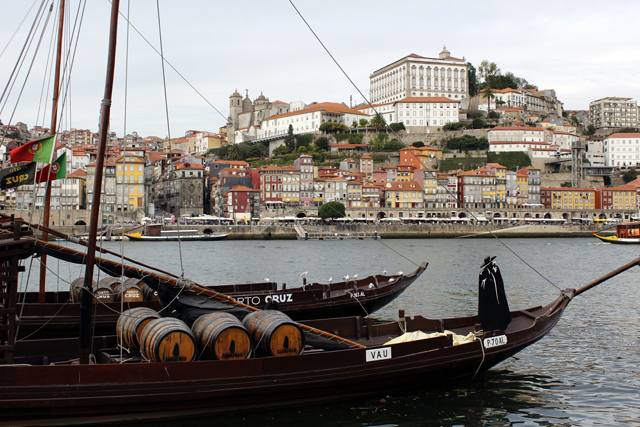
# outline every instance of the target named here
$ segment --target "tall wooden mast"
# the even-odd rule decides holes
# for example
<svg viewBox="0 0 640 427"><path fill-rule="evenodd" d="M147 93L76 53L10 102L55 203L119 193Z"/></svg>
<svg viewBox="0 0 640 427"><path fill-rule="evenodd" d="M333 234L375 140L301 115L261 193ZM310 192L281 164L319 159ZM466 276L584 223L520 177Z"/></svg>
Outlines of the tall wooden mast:
<svg viewBox="0 0 640 427"><path fill-rule="evenodd" d="M112 5L107 69L104 96L101 105L101 111L99 133L99 143L97 156L93 197L91 204L90 224L87 249L86 268L84 280L84 288L81 298L80 323L80 364L88 364L91 345L91 308L93 297L91 293L94 269L97 234L101 196L104 162L106 155L106 147L110 117L111 98L113 86L115 63L119 6L119 0L112 0Z"/></svg>
<svg viewBox="0 0 640 427"><path fill-rule="evenodd" d="M64 22L65 0L60 0L60 7L56 61L54 83L51 124L50 129L51 135L55 135L57 131L58 104L60 85L60 75ZM41 257L39 291L39 295L38 299L39 303L44 303L45 299L46 275L47 271L46 264L47 258L45 253ZM44 202L44 206L42 223L45 228L49 228L49 223L51 199L51 183L47 181ZM48 241L48 233L43 231L41 240ZM55 154L55 145L53 151Z"/></svg>

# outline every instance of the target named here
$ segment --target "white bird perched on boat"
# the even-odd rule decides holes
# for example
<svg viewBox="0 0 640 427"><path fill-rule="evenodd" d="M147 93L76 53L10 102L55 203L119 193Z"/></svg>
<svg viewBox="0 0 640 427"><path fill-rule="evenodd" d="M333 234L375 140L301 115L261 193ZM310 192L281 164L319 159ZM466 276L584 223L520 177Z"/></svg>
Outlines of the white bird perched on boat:
<svg viewBox="0 0 640 427"><path fill-rule="evenodd" d="M382 274L385 275L387 275L387 270L385 270L387 269L383 270Z"/></svg>
<svg viewBox="0 0 640 427"><path fill-rule="evenodd" d="M358 274L355 274L353 277L354 281L356 278L357 280Z"/></svg>
<svg viewBox="0 0 640 427"><path fill-rule="evenodd" d="M270 279L268 278L264 278L265 283L266 282L270 282Z"/></svg>
<svg viewBox="0 0 640 427"><path fill-rule="evenodd" d="M302 273L298 276L301 277L307 277L305 276L309 273L306 271Z"/></svg>
<svg viewBox="0 0 640 427"><path fill-rule="evenodd" d="M349 275L345 275L343 278L343 280L347 281L351 278L350 277Z"/></svg>
<svg viewBox="0 0 640 427"><path fill-rule="evenodd" d="M395 275L403 275L403 273L404 272L400 271Z"/></svg>
<svg viewBox="0 0 640 427"><path fill-rule="evenodd" d="M328 283L332 283L333 280L331 276L328 280Z"/></svg>

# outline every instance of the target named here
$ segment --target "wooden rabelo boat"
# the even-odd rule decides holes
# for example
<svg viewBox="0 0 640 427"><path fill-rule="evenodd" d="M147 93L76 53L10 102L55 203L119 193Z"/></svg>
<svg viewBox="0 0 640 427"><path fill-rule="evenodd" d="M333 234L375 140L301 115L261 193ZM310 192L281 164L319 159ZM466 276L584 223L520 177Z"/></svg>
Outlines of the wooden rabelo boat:
<svg viewBox="0 0 640 427"><path fill-rule="evenodd" d="M3 228L13 230L12 235L2 234L0 260L2 271L3 312L6 326L3 331L2 362L0 366L0 425L69 424L103 423L130 420L138 421L287 406L372 395L420 386L425 387L445 381L471 377L490 368L544 337L556 324L573 297L640 263L638 259L577 290L566 289L550 304L509 312L510 322L505 329L482 330L478 316L444 319L427 319L420 316L407 317L401 312L397 322L374 325L370 318L352 317L307 321L297 325L305 334L293 352L285 356L277 354L259 357L259 343L250 357L221 360L202 360L203 352L180 341L173 342L170 356L155 363L137 353L117 349L116 333L92 336L91 364L78 364L78 340L66 338L10 342L11 332L15 326L16 289L21 260L42 252L43 247L27 236L30 232L16 220L3 222ZM125 266L125 276L142 276L228 304L243 307L240 303L190 282ZM389 340L417 331L432 333L448 331L452 334L390 344ZM60 246L58 257L71 258L75 255ZM107 270L111 267L98 260L97 265Z"/></svg>
<svg viewBox="0 0 640 427"><path fill-rule="evenodd" d="M629 222L625 223L616 224L615 234L606 234L602 231L591 233L597 238L604 242L616 244L640 244L640 222Z"/></svg>

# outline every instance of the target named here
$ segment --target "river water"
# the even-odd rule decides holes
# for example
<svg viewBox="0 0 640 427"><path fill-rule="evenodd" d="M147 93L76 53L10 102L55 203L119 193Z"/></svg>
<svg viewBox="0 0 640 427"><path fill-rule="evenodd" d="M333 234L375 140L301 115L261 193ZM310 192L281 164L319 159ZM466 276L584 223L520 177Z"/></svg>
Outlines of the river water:
<svg viewBox="0 0 640 427"><path fill-rule="evenodd" d="M640 336L638 325L640 316L638 288L640 269L634 268L575 298L554 330L544 339L472 381L459 381L409 392L388 394L381 388L377 397L298 408L167 422L154 424L158 426L398 426L583 426L640 425ZM359 241L245 241L147 243L137 242L103 242L105 248L124 251L127 256L177 274L184 270L186 278L208 285L270 280L293 286L301 282L300 274L306 270L308 282L338 281L345 275L364 277L372 273L410 271L423 261L430 262L427 271L401 297L374 315L377 320L394 320L400 308L410 315L420 314L426 317L451 317L473 315L477 309L477 278L484 256L495 255L502 272L511 310L550 303L563 288L577 288L634 259L640 248L599 243L595 238L566 238L562 239L442 239ZM66 280L81 275L77 267L59 266L54 259L49 267ZM49 289L64 289L69 286L50 273ZM31 276L30 287L35 286L36 277Z"/></svg>

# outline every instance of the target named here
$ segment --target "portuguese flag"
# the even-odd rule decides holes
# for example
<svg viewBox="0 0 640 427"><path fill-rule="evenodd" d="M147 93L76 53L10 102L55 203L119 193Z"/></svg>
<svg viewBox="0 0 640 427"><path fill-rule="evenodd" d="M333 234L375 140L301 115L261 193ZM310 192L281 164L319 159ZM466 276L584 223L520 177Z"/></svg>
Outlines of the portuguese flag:
<svg viewBox="0 0 640 427"><path fill-rule="evenodd" d="M50 165L44 167L38 172L37 172L35 180L36 184L66 178L66 152L60 156Z"/></svg>
<svg viewBox="0 0 640 427"><path fill-rule="evenodd" d="M48 163L50 160L52 151L55 145L55 135L43 138L25 144L10 151L11 161L12 163L23 162L39 162Z"/></svg>

